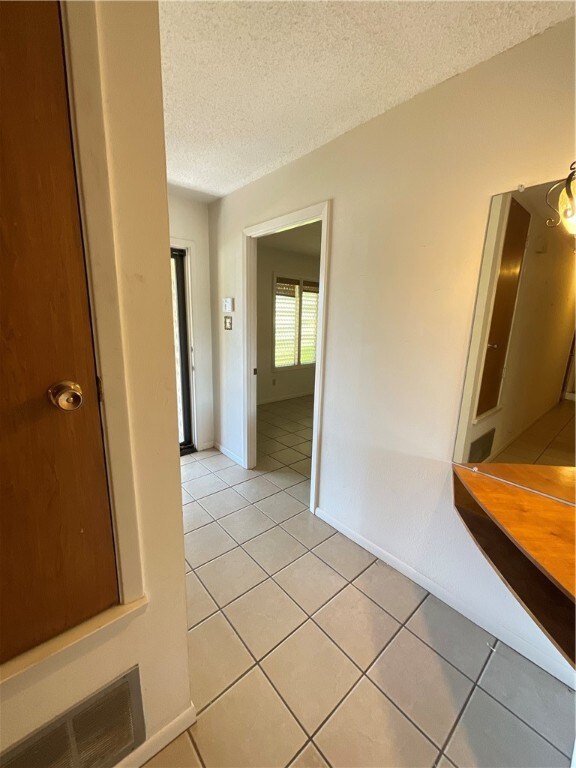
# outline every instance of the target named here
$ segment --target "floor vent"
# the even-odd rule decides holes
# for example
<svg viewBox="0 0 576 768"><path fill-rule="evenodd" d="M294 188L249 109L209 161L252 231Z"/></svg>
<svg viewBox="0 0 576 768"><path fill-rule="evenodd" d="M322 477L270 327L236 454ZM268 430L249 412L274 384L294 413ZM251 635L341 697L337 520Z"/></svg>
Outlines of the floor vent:
<svg viewBox="0 0 576 768"><path fill-rule="evenodd" d="M495 428L493 428L472 442L470 448L468 462L473 463L481 462L489 457L491 453L495 435Z"/></svg>
<svg viewBox="0 0 576 768"><path fill-rule="evenodd" d="M19 743L0 757L0 765L4 768L111 768L146 740L138 666L127 673Z"/></svg>

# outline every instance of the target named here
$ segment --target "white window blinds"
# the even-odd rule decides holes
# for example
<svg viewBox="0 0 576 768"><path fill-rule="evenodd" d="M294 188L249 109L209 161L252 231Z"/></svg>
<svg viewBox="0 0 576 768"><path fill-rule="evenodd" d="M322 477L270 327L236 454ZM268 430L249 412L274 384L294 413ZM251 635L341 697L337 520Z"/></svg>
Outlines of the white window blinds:
<svg viewBox="0 0 576 768"><path fill-rule="evenodd" d="M318 282L277 277L275 282L274 299L274 360L276 368L289 367L311 364L316 361L316 343L319 289Z"/></svg>

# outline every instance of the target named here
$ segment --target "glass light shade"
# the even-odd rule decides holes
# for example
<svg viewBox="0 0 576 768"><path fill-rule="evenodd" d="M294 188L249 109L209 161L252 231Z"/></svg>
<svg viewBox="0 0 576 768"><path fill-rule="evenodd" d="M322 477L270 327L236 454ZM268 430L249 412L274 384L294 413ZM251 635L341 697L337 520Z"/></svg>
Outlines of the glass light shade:
<svg viewBox="0 0 576 768"><path fill-rule="evenodd" d="M576 200L571 202L564 186L559 196L558 207L561 222L567 231L572 235L576 235Z"/></svg>

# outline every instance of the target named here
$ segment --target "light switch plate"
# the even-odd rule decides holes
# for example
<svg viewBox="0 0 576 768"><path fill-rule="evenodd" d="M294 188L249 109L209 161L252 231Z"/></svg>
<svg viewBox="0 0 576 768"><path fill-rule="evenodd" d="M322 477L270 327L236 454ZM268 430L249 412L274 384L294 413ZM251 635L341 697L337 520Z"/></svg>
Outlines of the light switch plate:
<svg viewBox="0 0 576 768"><path fill-rule="evenodd" d="M228 297L229 298L224 298L222 302L223 304L222 308L224 313L225 312L233 312L234 310L234 298Z"/></svg>

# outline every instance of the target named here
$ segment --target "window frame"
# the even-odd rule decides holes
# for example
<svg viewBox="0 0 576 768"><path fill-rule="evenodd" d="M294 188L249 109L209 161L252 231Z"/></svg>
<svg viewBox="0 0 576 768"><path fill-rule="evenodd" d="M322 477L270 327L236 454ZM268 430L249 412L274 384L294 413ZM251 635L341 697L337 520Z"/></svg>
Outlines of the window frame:
<svg viewBox="0 0 576 768"><path fill-rule="evenodd" d="M278 279L285 279L299 282L300 286L300 296L298 310L298 359L300 359L301 349L302 309L302 304L301 295L304 282L312 283L318 287L318 297L320 294L320 282L319 277L315 279L298 276L284 272L274 272L272 276L272 322L271 345L271 368L273 373L284 371L292 371L304 369L309 369L316 366L318 345L316 338L315 361L310 363L298 363L294 365L286 366L276 366L275 362L276 358L275 352L276 344L276 284ZM318 307L317 324L318 328L319 309Z"/></svg>

